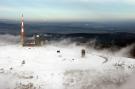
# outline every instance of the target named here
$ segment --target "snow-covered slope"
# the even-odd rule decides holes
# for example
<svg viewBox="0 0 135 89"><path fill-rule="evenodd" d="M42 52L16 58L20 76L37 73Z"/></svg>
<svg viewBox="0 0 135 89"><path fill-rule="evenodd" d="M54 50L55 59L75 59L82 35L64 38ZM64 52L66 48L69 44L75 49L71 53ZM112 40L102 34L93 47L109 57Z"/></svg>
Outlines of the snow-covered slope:
<svg viewBox="0 0 135 89"><path fill-rule="evenodd" d="M22 47L19 45L12 45L0 46L0 89L121 89L130 78L134 74L135 64L135 60L130 58L123 57L110 54L103 51L103 52L94 51L93 49L89 49L84 47L72 45L68 46L55 45L51 44L41 47ZM85 48L86 50L86 55L83 59L81 56L81 49L82 49ZM57 50L60 50L60 53L57 53ZM130 88L131 89L134 87Z"/></svg>

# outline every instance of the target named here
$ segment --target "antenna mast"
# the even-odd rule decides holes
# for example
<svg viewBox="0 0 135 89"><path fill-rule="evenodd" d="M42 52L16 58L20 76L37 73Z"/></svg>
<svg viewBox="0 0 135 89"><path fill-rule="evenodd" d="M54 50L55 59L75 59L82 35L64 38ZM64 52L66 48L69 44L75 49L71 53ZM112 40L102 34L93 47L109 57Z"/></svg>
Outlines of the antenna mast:
<svg viewBox="0 0 135 89"><path fill-rule="evenodd" d="M23 15L22 13L21 22L21 43L23 47L24 44L24 20Z"/></svg>

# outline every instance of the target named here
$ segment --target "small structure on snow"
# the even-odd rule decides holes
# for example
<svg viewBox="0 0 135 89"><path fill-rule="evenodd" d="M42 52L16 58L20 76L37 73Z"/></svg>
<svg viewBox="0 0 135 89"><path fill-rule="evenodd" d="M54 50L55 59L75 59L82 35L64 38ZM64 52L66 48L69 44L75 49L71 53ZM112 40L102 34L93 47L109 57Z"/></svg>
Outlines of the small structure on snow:
<svg viewBox="0 0 135 89"><path fill-rule="evenodd" d="M85 57L85 53L86 53L84 48L83 50L82 48L81 53L81 57Z"/></svg>

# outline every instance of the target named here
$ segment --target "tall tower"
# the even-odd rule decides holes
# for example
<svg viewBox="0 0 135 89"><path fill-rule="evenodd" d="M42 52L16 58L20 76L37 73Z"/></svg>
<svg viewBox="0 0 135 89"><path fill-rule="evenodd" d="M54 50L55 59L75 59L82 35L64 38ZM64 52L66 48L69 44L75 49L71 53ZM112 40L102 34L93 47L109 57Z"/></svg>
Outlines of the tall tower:
<svg viewBox="0 0 135 89"><path fill-rule="evenodd" d="M21 35L20 33L21 37L21 43L23 47L25 39L24 36L24 20L23 15L22 13L21 22Z"/></svg>

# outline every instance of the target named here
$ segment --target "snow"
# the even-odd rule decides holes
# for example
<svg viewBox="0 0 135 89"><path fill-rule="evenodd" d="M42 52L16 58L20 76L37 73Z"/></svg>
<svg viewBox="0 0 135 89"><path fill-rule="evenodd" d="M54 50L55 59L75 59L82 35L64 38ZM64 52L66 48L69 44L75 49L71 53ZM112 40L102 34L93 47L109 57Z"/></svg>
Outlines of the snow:
<svg viewBox="0 0 135 89"><path fill-rule="evenodd" d="M25 89L24 87L30 86L29 87L29 89L34 89L36 86L36 89L100 89L118 89L118 87L124 83L134 72L135 64L135 60L131 58L121 57L123 56L114 55L107 53L104 51L96 51L93 49L86 48L82 46L70 45L63 46L63 45L48 44L44 46L40 47L23 47L18 44L14 44L12 45L1 45L0 48L0 89ZM81 49L86 49L86 55L83 59L81 56ZM57 50L60 50L60 53L57 53Z"/></svg>

